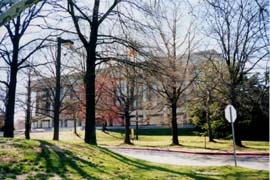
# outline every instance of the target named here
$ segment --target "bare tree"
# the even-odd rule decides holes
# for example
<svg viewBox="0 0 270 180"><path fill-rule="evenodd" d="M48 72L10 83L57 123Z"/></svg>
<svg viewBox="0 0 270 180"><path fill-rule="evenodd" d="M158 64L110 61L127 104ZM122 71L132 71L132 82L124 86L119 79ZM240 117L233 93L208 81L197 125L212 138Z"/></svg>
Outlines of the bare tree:
<svg viewBox="0 0 270 180"><path fill-rule="evenodd" d="M161 96L166 99L166 105L171 111L172 142L175 145L179 145L178 135L177 114L177 109L180 104L181 96L185 94L195 78L193 74L193 68L191 56L192 52L194 49L194 35L190 29L195 28L189 24L187 29L181 28L181 23L185 22L180 18L184 15L181 12L182 4L178 1L159 1L157 2L149 3L148 20L149 25L154 30L148 34L148 39L152 43L150 46L154 47L154 56L153 58L156 64L155 67L159 67L159 72L154 74L154 78L157 83L152 88Z"/></svg>
<svg viewBox="0 0 270 180"><path fill-rule="evenodd" d="M41 4L32 6L19 15L14 19L4 25L6 32L1 40L0 54L3 59L8 67L10 71L9 80L6 84L8 87L6 109L5 116L5 120L4 137L14 137L13 129L14 131L14 116L15 102L17 79L17 74L19 70L27 66L27 59L35 53L41 47L45 40L35 39L29 40L31 41L21 42L23 37L26 33L28 28L29 28L30 24L34 19L38 18L38 14L43 6L44 2ZM24 50L34 44L35 42L39 42L37 46L32 46L32 49L27 52Z"/></svg>
<svg viewBox="0 0 270 180"><path fill-rule="evenodd" d="M119 118L120 117L124 119L125 130L125 134L124 143L128 144L132 144L130 138L130 129L132 113L139 108L138 106L142 92L140 91L142 86L142 81L141 81L139 69L134 66L130 66L129 64L118 63L108 67L108 71L109 71L106 83L103 87L103 93L97 106L99 108L104 112L107 111L117 114Z"/></svg>
<svg viewBox="0 0 270 180"><path fill-rule="evenodd" d="M59 3L57 6L67 11L71 17L74 24L76 34L77 34L85 50L86 54L86 69L84 78L86 99L86 112L85 137L84 139L86 143L92 144L96 144L95 119L95 110L96 98L95 89L96 67L103 62L109 61L117 56L110 54L110 51L103 51L100 47L105 44L117 44L117 43L128 46L127 41L120 37L121 38L114 36L110 31L107 35L106 31L101 31L101 25L105 29L114 29L115 27L114 22L120 20L123 26L119 25L118 32L122 32L122 27L124 27L124 21L121 21L121 16L123 16L119 9L119 4L122 2L129 2L132 6L134 2L119 0L115 0L110 3L96 0L91 3L85 2L80 3L76 1L72 0L67 0L67 8ZM112 22L111 24L108 20Z"/></svg>
<svg viewBox="0 0 270 180"><path fill-rule="evenodd" d="M76 108L77 103L76 99L72 99L69 97L76 93L74 89L76 85L80 82L82 77L79 73L75 73L74 70L69 68L69 64L66 59L70 58L70 56L67 58L63 58L61 64L55 60L60 57L58 57L59 51L56 55L56 50L51 47L45 49L44 56L43 64L41 64L35 68L34 73L36 79L33 84L33 88L35 92L45 94L45 99L37 95L36 99L36 103L45 103L46 106L36 105L36 111L37 115L41 115L43 117L48 117L53 119L54 129L54 133L53 140L59 140L59 117L71 116ZM54 85L58 78L59 84L58 86ZM62 66L62 68L56 67L58 65ZM58 117L55 121L56 117ZM59 47L56 48L59 49ZM58 96L58 98L55 97Z"/></svg>
<svg viewBox="0 0 270 180"><path fill-rule="evenodd" d="M245 1L239 0L234 1L232 0L225 1L211 0L207 0L206 3L207 12L205 16L211 33L210 35L218 44L222 57L226 64L229 75L229 80L225 83L229 90L229 91L226 95L230 104L232 104L237 109L239 109L240 103L237 99L239 95L238 87L245 75L253 69L261 61L267 58L269 54L269 39L267 36L266 30L268 29L267 24L267 19L269 19L269 13L267 9L268 3L267 1L255 0L249 0ZM242 146L240 125L242 120L241 112L238 112L238 117L235 123L236 135L236 143L238 146Z"/></svg>

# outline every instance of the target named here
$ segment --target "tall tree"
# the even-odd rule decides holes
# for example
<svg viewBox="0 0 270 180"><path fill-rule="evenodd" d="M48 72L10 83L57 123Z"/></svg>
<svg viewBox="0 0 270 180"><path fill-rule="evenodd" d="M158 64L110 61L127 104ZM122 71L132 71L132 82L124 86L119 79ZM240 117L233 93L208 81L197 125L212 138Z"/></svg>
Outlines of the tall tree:
<svg viewBox="0 0 270 180"><path fill-rule="evenodd" d="M250 76L245 76L241 84L241 89L239 89L240 93L237 100L240 102L239 111L241 113L240 116L243 117L241 124L241 129L245 130L241 133L241 137L245 139L256 140L268 140L269 138L269 99L269 72L264 73L266 74L261 73L257 73Z"/></svg>
<svg viewBox="0 0 270 180"><path fill-rule="evenodd" d="M17 79L17 74L19 70L27 66L27 59L35 53L41 47L45 40L35 39L29 40L31 41L21 42L23 37L27 32L27 30L30 26L31 22L35 19L38 18L38 14L43 6L44 2L41 4L32 6L32 7L27 9L13 20L12 20L4 25L7 32L3 37L1 41L0 48L0 54L9 68L9 80L7 84L8 88L7 97L5 117L4 137L14 137L14 116L15 102ZM24 50L28 47L39 41L39 45L34 46L28 53Z"/></svg>
<svg viewBox="0 0 270 180"><path fill-rule="evenodd" d="M138 111L139 108L140 98L142 95L141 91L142 87L141 76L138 70L135 66L130 66L129 64L119 63L109 67L110 74L109 77L110 78L107 82L107 84L111 84L106 88L104 88L104 95L107 94L111 98L111 102L107 102L103 101L99 102L103 105L104 109L106 108L111 111L118 114L118 116L123 118L125 123L124 122L125 128L125 134L124 143L128 144L132 144L130 138L130 134L131 116L133 112Z"/></svg>
<svg viewBox="0 0 270 180"><path fill-rule="evenodd" d="M238 87L246 74L254 68L258 63L269 55L269 39L266 32L268 28L267 25L267 19L269 19L269 13L267 9L268 2L259 0L248 0L244 1L240 0L229 0L225 1L213 0L206 0L206 6L207 12L205 18L209 26L210 32L211 32L210 37L217 41L223 59L227 65L227 70L229 74L229 80L225 82L229 90L226 95L230 102L238 111L241 102L237 101L237 98L241 92L237 91ZM239 115L235 123L236 139L236 143L238 146L242 146L240 125L243 118Z"/></svg>
<svg viewBox="0 0 270 180"><path fill-rule="evenodd" d="M106 36L101 36L104 38L98 39L101 37L100 32L100 28L101 26L109 16L117 14L120 15L116 10L116 8L122 0L115 0L107 7L105 2L101 8L101 0L95 0L92 5L92 11L85 3L80 4L76 1L72 0L67 0L68 4L68 8L67 10L70 15L75 26L76 32L85 49L86 53L86 70L84 80L85 84L86 102L86 112L85 137L84 139L86 143L92 144L96 144L95 119L95 89L96 67L99 60L99 56L97 53L97 46L101 44L100 41L107 41L107 43L114 43L119 41L119 38L114 38L110 35ZM89 34L83 30L86 26L89 30ZM108 42L108 39L114 39L111 41ZM83 7L79 5L86 5ZM108 61L110 58L107 58Z"/></svg>
<svg viewBox="0 0 270 180"><path fill-rule="evenodd" d="M245 76L238 91L242 93L237 96L237 102L241 102L239 104L237 115L243 117L243 119L241 122L241 129L243 129L242 138L246 140L267 140L269 137L269 116L268 112L269 104L269 89L268 76L265 77L261 74L257 73L250 76ZM228 103L228 99L224 95L224 89L230 90L225 85L220 78L218 84L215 89L211 92L212 96L212 100L209 104L210 115L212 132L213 132L213 137L218 138L230 137L230 126L224 116L224 109ZM196 98L193 102L189 110L191 119L193 123L201 129L206 131L207 123L205 116L206 112L204 100L198 92ZM229 74L225 70L224 73ZM220 72L216 72L215 75ZM212 76L216 78L213 74Z"/></svg>
<svg viewBox="0 0 270 180"><path fill-rule="evenodd" d="M74 88L81 80L82 76L78 73L74 73L73 69L69 68L69 63L68 59L71 57L59 59L59 49L61 44L58 43L57 48L57 54L55 48L50 47L44 48L44 52L39 55L43 54L43 63L38 66L34 67L34 72L36 80L34 81L32 86L37 94L40 93L46 96L37 95L36 100L36 118L40 117L41 118L48 117L53 119L53 123L54 131L53 140L59 140L59 118L65 119L64 117L73 114L72 108L75 108L75 101L77 100L72 98L73 94L75 93ZM56 87L56 82L59 83Z"/></svg>
<svg viewBox="0 0 270 180"><path fill-rule="evenodd" d="M187 92L195 77L193 75L192 71L193 67L192 62L191 55L194 48L194 32L192 32L193 26L188 23L187 28L183 28L181 25L185 24L182 18L183 14L181 14L182 2L174 0L169 2L170 1L160 1L150 2L148 8L146 19L148 19L148 25L154 30L149 34L148 38L151 43L150 47L154 47L154 59L156 62L156 67L159 67L160 72L154 74L157 84L153 87L162 97L166 99L166 104L171 112L172 141L172 144L179 145L178 135L177 114L177 109L180 104L181 96Z"/></svg>

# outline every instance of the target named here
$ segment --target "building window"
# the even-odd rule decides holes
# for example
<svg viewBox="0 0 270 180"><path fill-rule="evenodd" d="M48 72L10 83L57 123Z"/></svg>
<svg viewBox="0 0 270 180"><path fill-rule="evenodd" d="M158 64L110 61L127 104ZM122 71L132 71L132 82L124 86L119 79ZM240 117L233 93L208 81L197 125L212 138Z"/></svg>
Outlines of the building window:
<svg viewBox="0 0 270 180"><path fill-rule="evenodd" d="M120 80L120 91L121 93L125 93L126 91L126 81L124 80Z"/></svg>

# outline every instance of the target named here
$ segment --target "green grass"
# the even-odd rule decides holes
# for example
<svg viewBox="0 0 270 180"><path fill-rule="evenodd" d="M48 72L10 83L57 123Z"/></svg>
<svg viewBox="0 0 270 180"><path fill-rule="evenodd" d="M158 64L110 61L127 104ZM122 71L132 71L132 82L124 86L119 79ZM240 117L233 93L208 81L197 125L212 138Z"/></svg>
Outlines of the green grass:
<svg viewBox="0 0 270 180"><path fill-rule="evenodd" d="M179 141L181 145L182 146L173 146L173 148L183 148L204 149L205 147L205 139L206 141L206 147L207 149L218 150L233 150L232 140L216 139L215 138L215 142L208 142L208 139L202 136L197 136L190 134L186 135L179 135ZM172 147L171 144L171 139L172 139L170 135L139 135L139 139L138 141L136 140L132 141L136 146L151 147ZM124 134L123 133L115 132L102 133L101 131L97 131L98 142L102 145L122 145L123 141ZM269 142L267 141L243 141L243 145L246 147L237 147L237 150L242 151L269 151Z"/></svg>
<svg viewBox="0 0 270 180"><path fill-rule="evenodd" d="M186 132L179 135L179 141L182 146L171 146L171 135L165 135L165 130L161 131L162 136L158 134L158 131L154 130L149 130L151 131L144 130L144 134L148 135L139 135L139 140L132 141L135 146L146 147L161 147L180 148L205 149L205 137L201 136L197 136L192 132ZM109 131L105 133L97 129L97 141L99 145L108 146L113 146L124 145L123 143L124 135L123 131L119 131L115 132ZM243 145L246 147L237 147L237 151L269 151L269 141L243 141ZM212 150L233 150L232 140L215 139L216 142L208 142L206 136L206 148ZM80 137L75 135L71 130L67 131L60 131L60 139L64 141L83 142L84 135L84 131L77 131ZM31 133L31 138L34 139L51 140L53 136L52 132L43 132L41 133ZM149 135L150 131L155 135ZM24 137L23 135L18 137Z"/></svg>
<svg viewBox="0 0 270 180"><path fill-rule="evenodd" d="M153 135L162 136L171 135L171 129L169 128L161 128L145 129L140 129L140 127L138 131L140 135ZM185 129L179 128L178 133L180 135L193 136L198 134L198 133L195 129L187 128ZM114 130L109 130L111 131L120 133L124 133L124 130L122 129L116 129Z"/></svg>
<svg viewBox="0 0 270 180"><path fill-rule="evenodd" d="M244 168L228 166L218 167L200 167L178 166L155 164L140 160L125 157L115 153L105 148L93 146L84 143L78 138L69 139L59 136L64 139L58 142L47 140L35 140L13 139L8 139L0 138L0 179L27 179L31 180L42 179L79 179L103 180L124 179L140 180L155 179L159 180L176 179L181 179L185 180L192 179L200 179L204 180L209 179L268 179L268 171L253 170ZM99 137L101 132L98 132Z"/></svg>

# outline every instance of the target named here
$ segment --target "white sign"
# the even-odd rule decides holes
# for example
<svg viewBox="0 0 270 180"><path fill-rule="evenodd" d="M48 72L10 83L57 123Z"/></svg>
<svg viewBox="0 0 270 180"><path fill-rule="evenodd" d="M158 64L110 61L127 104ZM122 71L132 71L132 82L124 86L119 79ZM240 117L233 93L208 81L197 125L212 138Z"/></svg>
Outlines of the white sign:
<svg viewBox="0 0 270 180"><path fill-rule="evenodd" d="M234 158L235 166L237 166L236 153L235 137L234 128L234 123L237 117L236 111L234 107L231 105L227 105L225 109L225 118L229 121L227 122L231 123L232 129L233 142L234 152Z"/></svg>
<svg viewBox="0 0 270 180"><path fill-rule="evenodd" d="M228 121L230 123L234 123L237 117L236 111L234 107L231 105L227 105L225 109L225 117Z"/></svg>

